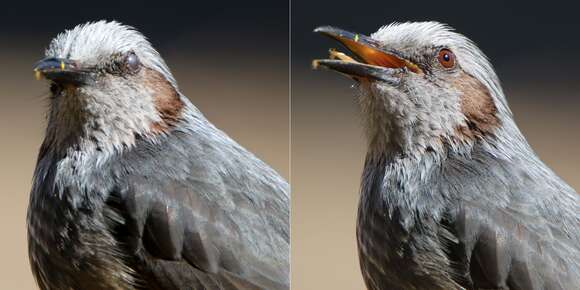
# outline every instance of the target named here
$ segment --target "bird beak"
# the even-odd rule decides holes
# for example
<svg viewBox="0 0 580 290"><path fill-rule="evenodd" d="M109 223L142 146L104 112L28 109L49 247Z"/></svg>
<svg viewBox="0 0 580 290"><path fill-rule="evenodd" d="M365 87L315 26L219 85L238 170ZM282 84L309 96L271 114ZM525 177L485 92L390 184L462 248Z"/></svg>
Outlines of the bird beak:
<svg viewBox="0 0 580 290"><path fill-rule="evenodd" d="M333 49L329 51L331 59L314 60L312 64L314 69L324 68L336 71L347 75L357 79L369 79L387 82L392 84L397 83L400 78L398 75L407 71L415 73L422 73L421 69L415 64L399 56L394 52L390 52L383 49L377 41L367 36L346 31L328 26L316 28L313 32L320 33L338 41L354 54L355 59Z"/></svg>
<svg viewBox="0 0 580 290"><path fill-rule="evenodd" d="M49 57L51 58L46 58L36 63L33 69L36 79L41 80L39 79L45 78L56 82L63 83L81 84L86 82L88 74L86 70L81 69L79 64L75 61L67 59Z"/></svg>

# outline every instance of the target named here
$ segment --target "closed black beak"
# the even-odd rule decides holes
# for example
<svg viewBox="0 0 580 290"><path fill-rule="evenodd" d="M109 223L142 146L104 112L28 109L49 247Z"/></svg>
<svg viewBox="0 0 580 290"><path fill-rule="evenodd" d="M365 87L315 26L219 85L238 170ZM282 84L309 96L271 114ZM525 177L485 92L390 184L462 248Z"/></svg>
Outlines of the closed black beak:
<svg viewBox="0 0 580 290"><path fill-rule="evenodd" d="M87 71L81 69L77 61L67 59L50 57L52 58L46 58L36 63L33 70L37 79L45 78L55 82L64 83L80 84L85 83L88 78L88 74Z"/></svg>

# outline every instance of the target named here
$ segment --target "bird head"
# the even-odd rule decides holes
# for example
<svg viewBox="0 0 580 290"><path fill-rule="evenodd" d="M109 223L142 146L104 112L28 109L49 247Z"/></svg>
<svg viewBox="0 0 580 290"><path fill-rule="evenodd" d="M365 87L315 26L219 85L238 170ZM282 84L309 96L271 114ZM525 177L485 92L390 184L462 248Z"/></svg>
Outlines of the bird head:
<svg viewBox="0 0 580 290"><path fill-rule="evenodd" d="M152 135L166 131L180 119L184 104L178 91L176 83L164 61L143 35L131 27L115 22L100 21L81 25L60 34L53 39L45 53L45 57L34 66L34 71L37 77L49 80L51 91L51 110L49 114L49 132L51 127L61 135L59 139L70 139L71 135L87 136L105 142L112 142L117 146L126 146L133 142L136 135Z"/></svg>
<svg viewBox="0 0 580 290"><path fill-rule="evenodd" d="M330 37L344 45L353 56L331 49L329 59L314 60L313 68L324 68L344 74L355 80L370 146L376 151L397 150L405 154L430 150L444 151L447 147L457 148L464 144L472 144L476 141L493 139L502 122L510 116L496 75L483 53L467 38L451 30L448 26L435 22L397 23L382 27L370 37L330 27L319 27L314 31Z"/></svg>

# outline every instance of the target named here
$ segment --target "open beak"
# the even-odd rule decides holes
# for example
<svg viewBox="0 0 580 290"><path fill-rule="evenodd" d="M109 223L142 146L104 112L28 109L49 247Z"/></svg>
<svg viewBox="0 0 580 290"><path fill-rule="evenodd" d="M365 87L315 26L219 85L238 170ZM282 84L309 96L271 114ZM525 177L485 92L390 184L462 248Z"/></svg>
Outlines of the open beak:
<svg viewBox="0 0 580 290"><path fill-rule="evenodd" d="M394 52L390 52L383 49L377 41L367 36L353 33L328 26L317 28L313 31L330 37L344 45L348 50L354 54L354 58L350 57L344 53L331 49L329 59L313 60L313 68L317 69L322 67L339 72L358 79L369 79L387 82L393 84L398 82L400 78L398 75L408 71L415 73L422 73L421 69L415 64L399 56Z"/></svg>
<svg viewBox="0 0 580 290"><path fill-rule="evenodd" d="M36 63L33 69L36 79L41 80L39 79L45 78L60 83L65 83L80 84L85 83L89 75L86 70L81 69L79 63L68 59L50 57L43 59Z"/></svg>

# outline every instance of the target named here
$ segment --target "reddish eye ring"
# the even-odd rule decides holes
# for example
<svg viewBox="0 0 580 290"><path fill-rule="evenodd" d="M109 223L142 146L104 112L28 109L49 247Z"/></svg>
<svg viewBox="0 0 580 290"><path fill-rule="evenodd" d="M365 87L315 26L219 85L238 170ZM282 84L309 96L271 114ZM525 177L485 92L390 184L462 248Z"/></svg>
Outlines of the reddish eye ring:
<svg viewBox="0 0 580 290"><path fill-rule="evenodd" d="M445 68L449 69L454 67L455 65L455 55L448 49L441 49L439 52L437 57L440 64Z"/></svg>

